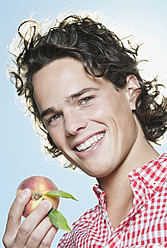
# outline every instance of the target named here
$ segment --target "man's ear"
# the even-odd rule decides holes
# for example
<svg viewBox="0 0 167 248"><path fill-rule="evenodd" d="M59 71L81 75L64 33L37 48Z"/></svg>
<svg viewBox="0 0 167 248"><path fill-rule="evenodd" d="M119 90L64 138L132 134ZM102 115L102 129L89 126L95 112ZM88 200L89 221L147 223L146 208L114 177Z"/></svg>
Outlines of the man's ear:
<svg viewBox="0 0 167 248"><path fill-rule="evenodd" d="M127 82L126 86L129 102L131 109L134 110L136 109L136 100L138 96L141 92L141 87L139 82L137 78L132 74L131 74L126 77L126 82Z"/></svg>

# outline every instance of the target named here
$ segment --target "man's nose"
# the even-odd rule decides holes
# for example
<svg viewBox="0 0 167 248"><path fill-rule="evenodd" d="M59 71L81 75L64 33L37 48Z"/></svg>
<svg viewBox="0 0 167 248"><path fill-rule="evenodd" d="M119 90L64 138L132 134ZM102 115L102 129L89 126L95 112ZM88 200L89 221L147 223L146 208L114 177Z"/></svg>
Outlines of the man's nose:
<svg viewBox="0 0 167 248"><path fill-rule="evenodd" d="M71 136L72 134L72 136L76 135L83 129L87 126L87 121L85 117L80 113L78 112L80 111L68 111L68 113L65 113L64 116L64 127L66 136Z"/></svg>

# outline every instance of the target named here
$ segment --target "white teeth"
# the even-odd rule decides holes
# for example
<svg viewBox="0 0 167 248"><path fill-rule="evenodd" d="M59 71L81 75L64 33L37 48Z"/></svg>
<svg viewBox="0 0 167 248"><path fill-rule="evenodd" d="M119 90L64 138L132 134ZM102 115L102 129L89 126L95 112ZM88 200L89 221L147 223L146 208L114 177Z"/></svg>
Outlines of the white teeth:
<svg viewBox="0 0 167 248"><path fill-rule="evenodd" d="M92 146L91 145L91 141L87 140L85 143L86 147Z"/></svg>
<svg viewBox="0 0 167 248"><path fill-rule="evenodd" d="M81 145L81 150L85 149L86 148L85 144L81 144L80 147Z"/></svg>
<svg viewBox="0 0 167 248"><path fill-rule="evenodd" d="M97 135L93 137L94 141L97 142L98 142L98 138Z"/></svg>
<svg viewBox="0 0 167 248"><path fill-rule="evenodd" d="M94 143L94 139L91 137L89 140L92 145Z"/></svg>
<svg viewBox="0 0 167 248"><path fill-rule="evenodd" d="M98 134L98 141L101 137L100 134Z"/></svg>
<svg viewBox="0 0 167 248"><path fill-rule="evenodd" d="M88 140L81 144L77 146L76 147L77 150L80 151L85 150L90 147L94 144L96 143L104 137L105 133L100 133L102 134L95 135L92 137L88 139Z"/></svg>

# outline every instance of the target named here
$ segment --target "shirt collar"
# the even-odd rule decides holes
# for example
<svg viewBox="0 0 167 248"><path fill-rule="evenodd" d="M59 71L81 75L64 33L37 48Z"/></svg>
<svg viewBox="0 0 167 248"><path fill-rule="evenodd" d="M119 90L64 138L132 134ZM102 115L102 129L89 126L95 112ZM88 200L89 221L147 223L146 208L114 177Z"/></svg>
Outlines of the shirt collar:
<svg viewBox="0 0 167 248"><path fill-rule="evenodd" d="M159 191L163 184L167 179L167 153L164 153L157 158L153 160L141 167L136 169L136 170L130 172L129 175L130 182L136 178L143 181L145 185L155 191Z"/></svg>
<svg viewBox="0 0 167 248"><path fill-rule="evenodd" d="M161 188L163 184L167 179L167 153L163 153L163 154L158 157L158 158L153 160L141 167L137 169L130 172L129 175L129 179L130 183L135 180L142 180L146 186L151 188L152 190L157 191ZM98 199L101 204L106 204L105 193L99 186L98 184L95 184L93 188L94 191Z"/></svg>
<svg viewBox="0 0 167 248"><path fill-rule="evenodd" d="M93 191L94 189L95 194L97 197L99 201L102 205L105 205L106 204L105 193L99 186L100 185L96 184L93 186Z"/></svg>

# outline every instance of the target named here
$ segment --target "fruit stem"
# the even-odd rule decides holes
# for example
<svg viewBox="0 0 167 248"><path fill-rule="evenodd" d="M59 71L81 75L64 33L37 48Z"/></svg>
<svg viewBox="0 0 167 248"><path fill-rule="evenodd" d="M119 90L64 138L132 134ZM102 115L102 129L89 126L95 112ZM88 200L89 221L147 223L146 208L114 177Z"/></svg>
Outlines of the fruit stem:
<svg viewBox="0 0 167 248"><path fill-rule="evenodd" d="M32 196L32 198L36 200L40 199L43 195L44 194L38 193L34 193Z"/></svg>

